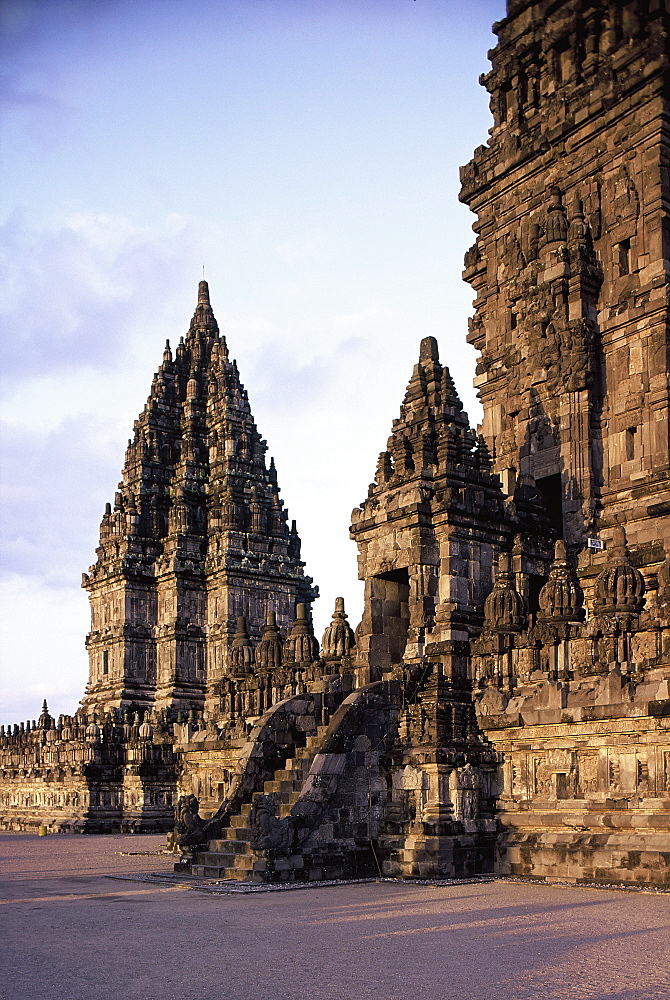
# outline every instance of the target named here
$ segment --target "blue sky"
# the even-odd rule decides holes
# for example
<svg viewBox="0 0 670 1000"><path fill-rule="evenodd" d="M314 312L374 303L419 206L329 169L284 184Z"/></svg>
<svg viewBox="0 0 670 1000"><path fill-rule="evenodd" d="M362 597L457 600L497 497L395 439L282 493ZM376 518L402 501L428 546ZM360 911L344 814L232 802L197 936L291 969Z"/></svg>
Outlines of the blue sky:
<svg viewBox="0 0 670 1000"><path fill-rule="evenodd" d="M488 96L477 84L495 40L490 25L504 15L503 0L160 0L4 0L0 3L2 110L0 169L0 321L3 341L2 414L2 682L1 723L36 717L43 697L55 712L73 712L85 684L88 602L78 583L93 559L104 502L112 500L132 422L144 403L167 336L173 341L188 328L204 263L215 313L238 365L260 430L276 460L282 495L303 539L303 557L322 594L313 611L318 636L326 628L336 596L343 595L354 626L362 612L354 543L347 540L351 509L364 499L424 337L435 335L474 424L480 416L472 382L475 356L465 342L473 292L460 280L463 254L473 240L471 213L458 202L458 168L488 136Z"/></svg>

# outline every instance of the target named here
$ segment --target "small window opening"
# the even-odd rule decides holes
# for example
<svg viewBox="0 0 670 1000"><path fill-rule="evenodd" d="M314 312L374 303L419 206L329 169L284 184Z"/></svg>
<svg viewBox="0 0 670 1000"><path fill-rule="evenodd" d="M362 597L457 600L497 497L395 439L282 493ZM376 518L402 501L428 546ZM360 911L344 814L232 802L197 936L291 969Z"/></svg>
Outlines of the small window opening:
<svg viewBox="0 0 670 1000"><path fill-rule="evenodd" d="M527 595L529 611L533 614L537 614L540 608L539 597L541 591L546 581L546 577L535 574L530 574L528 578L528 586Z"/></svg>
<svg viewBox="0 0 670 1000"><path fill-rule="evenodd" d="M572 59L569 39L563 37L556 45L554 51L554 71L556 80L559 84L569 79L572 69Z"/></svg>
<svg viewBox="0 0 670 1000"><path fill-rule="evenodd" d="M499 91L498 100L498 114L500 123L504 123L507 119L508 107L508 97L506 88L501 87Z"/></svg>
<svg viewBox="0 0 670 1000"><path fill-rule="evenodd" d="M510 497L513 496L516 484L517 474L515 467L509 467L501 471L501 477L503 491Z"/></svg>
<svg viewBox="0 0 670 1000"><path fill-rule="evenodd" d="M519 106L523 108L528 103L528 80L525 72L520 72L518 79L518 96Z"/></svg>
<svg viewBox="0 0 670 1000"><path fill-rule="evenodd" d="M616 4L614 7L612 21L612 33L615 44L618 44L622 42L624 33L623 28L623 12Z"/></svg>
<svg viewBox="0 0 670 1000"><path fill-rule="evenodd" d="M631 243L630 238L619 242L619 276L629 275L630 271L630 255Z"/></svg>
<svg viewBox="0 0 670 1000"><path fill-rule="evenodd" d="M517 314L513 311L511 311L510 316L510 326L511 330L517 329Z"/></svg>
<svg viewBox="0 0 670 1000"><path fill-rule="evenodd" d="M568 773L556 773L556 797L559 799L566 799L571 797L570 792L570 785Z"/></svg>
<svg viewBox="0 0 670 1000"><path fill-rule="evenodd" d="M102 671L103 675L108 675L109 669L109 656L108 651L104 650L102 654Z"/></svg>
<svg viewBox="0 0 670 1000"><path fill-rule="evenodd" d="M636 441L637 427L629 427L625 433L625 444L626 460L628 461L633 460L636 456Z"/></svg>
<svg viewBox="0 0 670 1000"><path fill-rule="evenodd" d="M381 645L386 647L383 655L386 662L384 666L401 663L404 653L409 629L409 572L406 567L378 575L371 580L371 605L373 628L374 634L384 636L385 642Z"/></svg>

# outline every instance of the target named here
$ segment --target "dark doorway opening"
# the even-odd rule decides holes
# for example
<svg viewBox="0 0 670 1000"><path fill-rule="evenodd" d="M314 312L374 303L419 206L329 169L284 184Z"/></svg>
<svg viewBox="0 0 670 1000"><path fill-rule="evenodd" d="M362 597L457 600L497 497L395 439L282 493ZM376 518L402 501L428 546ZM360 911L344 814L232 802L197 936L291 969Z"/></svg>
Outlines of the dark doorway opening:
<svg viewBox="0 0 670 1000"><path fill-rule="evenodd" d="M560 472L538 479L536 483L538 492L545 506L553 528L558 538L564 538L562 487Z"/></svg>
<svg viewBox="0 0 670 1000"><path fill-rule="evenodd" d="M373 633L386 637L387 645L388 665L401 663L406 644L409 624L409 572L406 568L387 572L374 577L372 581L372 607Z"/></svg>
<svg viewBox="0 0 670 1000"><path fill-rule="evenodd" d="M528 603L530 614L537 614L540 608L539 599L540 592L546 581L546 577L535 574L530 574L528 580Z"/></svg>

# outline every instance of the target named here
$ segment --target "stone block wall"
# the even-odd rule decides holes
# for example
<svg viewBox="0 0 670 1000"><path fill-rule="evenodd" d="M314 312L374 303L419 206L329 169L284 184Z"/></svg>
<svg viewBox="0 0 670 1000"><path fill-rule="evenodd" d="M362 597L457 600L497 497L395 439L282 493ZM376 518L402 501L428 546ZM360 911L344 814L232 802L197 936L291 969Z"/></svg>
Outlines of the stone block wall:
<svg viewBox="0 0 670 1000"><path fill-rule="evenodd" d="M655 704L607 706L599 713L587 713L581 722L551 721L556 712L545 710L537 713L537 724L492 729L490 720L484 722L487 734L503 760L503 782L498 802L499 829L496 870L505 874L570 881L670 884L670 701L662 704L664 715L649 715ZM598 714L598 719L588 719L589 714Z"/></svg>
<svg viewBox="0 0 670 1000"><path fill-rule="evenodd" d="M48 713L45 704L39 723L28 723L0 736L0 829L34 830L43 825L53 832L109 833L123 830L129 832L163 832L173 826L176 787L171 733L163 726L155 727L149 723L113 721L111 716L99 723L81 713L74 717L61 717L57 724Z"/></svg>

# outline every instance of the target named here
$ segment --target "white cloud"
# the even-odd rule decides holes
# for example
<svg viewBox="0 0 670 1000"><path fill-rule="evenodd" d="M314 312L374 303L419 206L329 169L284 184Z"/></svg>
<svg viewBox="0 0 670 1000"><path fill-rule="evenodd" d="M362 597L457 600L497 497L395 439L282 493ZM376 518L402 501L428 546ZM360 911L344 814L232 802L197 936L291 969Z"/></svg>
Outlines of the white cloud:
<svg viewBox="0 0 670 1000"><path fill-rule="evenodd" d="M88 628L88 611L86 595L75 586L60 588L47 585L38 578L13 574L0 582L0 628L4 640L12 648L12 661L3 669L1 707L3 724L37 718L44 698L48 698L50 710L56 714L73 712L82 696L87 676L87 658L83 645L83 638Z"/></svg>

